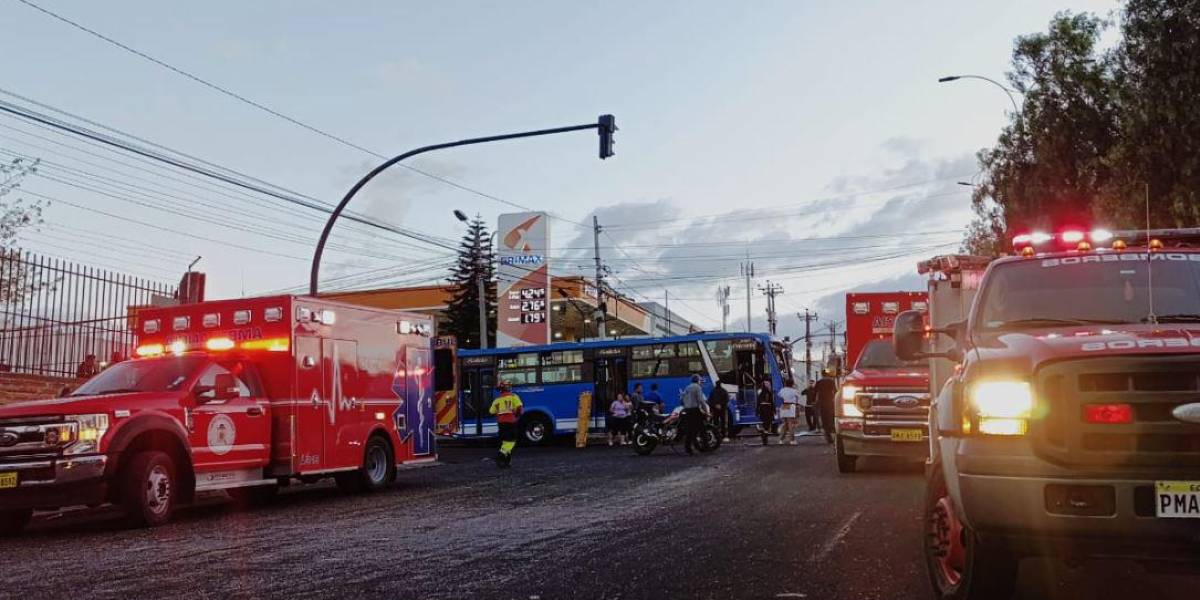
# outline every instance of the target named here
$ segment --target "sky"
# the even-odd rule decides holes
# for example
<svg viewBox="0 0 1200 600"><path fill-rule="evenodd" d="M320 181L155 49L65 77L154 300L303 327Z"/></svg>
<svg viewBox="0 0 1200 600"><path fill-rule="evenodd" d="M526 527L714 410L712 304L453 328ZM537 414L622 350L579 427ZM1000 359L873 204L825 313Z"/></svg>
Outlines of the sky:
<svg viewBox="0 0 1200 600"><path fill-rule="evenodd" d="M637 299L671 300L671 308L702 327L720 327L717 288L731 286L731 328L745 328L745 283L738 270L747 257L756 265L752 287L778 282L780 335L796 335L803 326L795 314L806 307L839 321L846 290L922 289L915 261L955 249L971 216L968 183L978 174L974 154L993 143L1012 110L1002 91L977 79L938 84L938 76L968 73L1003 79L1017 35L1042 31L1057 11L1111 13L1113 1L722 2L703 0L644 2L235 2L215 0L206 3L31 1L52 12L245 99L236 99L86 33L17 0L0 0L0 100L49 112L48 106L107 127L330 205L381 159L421 146L466 138L594 122L601 113L617 116L616 157L601 161L593 131L446 150L414 158L408 164L438 178L395 167L368 185L350 207L368 219L419 232L422 242L344 221L335 228L322 269L324 288L406 285L445 277L450 246L464 233L452 209L480 216L493 228L498 214L530 208L552 212L554 271L571 275L589 272L592 216L602 224L601 251L619 290ZM41 158L40 172L24 180L18 198L49 201L40 230L22 232L19 245L33 251L161 281L175 281L197 255L212 299L303 287L324 214L157 164L0 114L0 160ZM765 330L765 298L752 291L752 327ZM329 135L320 134L255 107L251 101Z"/></svg>

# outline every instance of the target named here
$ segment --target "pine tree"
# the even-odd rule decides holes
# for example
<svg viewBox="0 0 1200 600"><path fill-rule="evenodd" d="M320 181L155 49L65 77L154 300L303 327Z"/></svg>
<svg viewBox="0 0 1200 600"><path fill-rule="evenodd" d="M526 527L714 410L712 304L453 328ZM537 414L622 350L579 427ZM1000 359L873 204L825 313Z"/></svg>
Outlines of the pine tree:
<svg viewBox="0 0 1200 600"><path fill-rule="evenodd" d="M449 281L455 293L447 306L448 331L456 337L459 348L479 348L479 326L477 277L482 276L485 282L486 304L488 308L488 346L494 348L496 327L495 315L496 299L492 239L482 219L477 215L470 223L461 243L457 263L451 270Z"/></svg>

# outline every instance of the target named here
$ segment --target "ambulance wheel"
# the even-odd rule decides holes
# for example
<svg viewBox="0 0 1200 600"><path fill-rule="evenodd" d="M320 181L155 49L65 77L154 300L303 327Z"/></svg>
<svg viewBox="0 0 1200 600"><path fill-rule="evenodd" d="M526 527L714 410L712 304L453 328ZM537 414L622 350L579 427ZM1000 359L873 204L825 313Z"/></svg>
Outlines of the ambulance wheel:
<svg viewBox="0 0 1200 600"><path fill-rule="evenodd" d="M246 509L256 508L267 505L273 501L277 495L279 488L278 484L265 485L243 488L237 488L225 490L237 508Z"/></svg>
<svg viewBox="0 0 1200 600"><path fill-rule="evenodd" d="M1010 553L986 544L961 520L947 487L941 465L935 464L928 481L925 505L925 553L927 568L935 595L940 600L997 600L1010 598L1014 591L1018 568L1018 559Z"/></svg>
<svg viewBox="0 0 1200 600"><path fill-rule="evenodd" d="M18 509L16 510L10 510L0 511L0 537L6 537L13 536L21 532L29 523L32 517L32 509Z"/></svg>
<svg viewBox="0 0 1200 600"><path fill-rule="evenodd" d="M837 464L839 472L844 474L855 473L857 469L857 456L846 454L842 439L839 435L836 440L836 450Z"/></svg>
<svg viewBox="0 0 1200 600"><path fill-rule="evenodd" d="M124 510L126 521L131 527L156 527L169 522L175 509L178 487L176 466L166 452L151 450L138 453L127 463L121 471L118 482L121 506Z"/></svg>
<svg viewBox="0 0 1200 600"><path fill-rule="evenodd" d="M364 461L362 467L352 472L340 473L335 476L335 480L339 488L348 493L373 493L384 489L392 485L396 477L396 468L394 456L390 443L380 435L373 435L368 439L364 451Z"/></svg>
<svg viewBox="0 0 1200 600"><path fill-rule="evenodd" d="M549 444L552 437L553 429L549 421L544 415L538 414L531 414L520 421L520 432L522 441L526 444L533 446L541 446Z"/></svg>

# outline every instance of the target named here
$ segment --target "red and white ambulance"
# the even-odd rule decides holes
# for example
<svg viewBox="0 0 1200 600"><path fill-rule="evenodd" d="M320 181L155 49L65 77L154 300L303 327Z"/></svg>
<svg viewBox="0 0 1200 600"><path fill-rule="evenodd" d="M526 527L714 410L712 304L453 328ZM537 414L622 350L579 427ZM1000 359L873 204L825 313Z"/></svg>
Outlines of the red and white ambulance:
<svg viewBox="0 0 1200 600"><path fill-rule="evenodd" d="M303 297L276 296L144 309L137 311L138 358L111 366L66 397L0 406L0 532L15 532L27 525L33 510L111 503L121 506L133 524L156 526L168 521L177 505L190 501L199 492L225 490L238 501L260 502L293 480L308 482L331 476L346 491L375 491L391 484L398 465L435 461L433 400L433 323L430 317Z"/></svg>

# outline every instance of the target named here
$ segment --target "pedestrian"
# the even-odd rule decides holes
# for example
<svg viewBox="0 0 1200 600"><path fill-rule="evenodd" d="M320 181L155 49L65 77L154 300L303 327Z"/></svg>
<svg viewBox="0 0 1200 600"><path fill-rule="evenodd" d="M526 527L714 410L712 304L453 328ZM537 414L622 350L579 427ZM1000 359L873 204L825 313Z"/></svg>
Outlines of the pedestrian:
<svg viewBox="0 0 1200 600"><path fill-rule="evenodd" d="M88 379L99 373L99 367L95 354L88 354L82 362L77 366L76 378L81 379Z"/></svg>
<svg viewBox="0 0 1200 600"><path fill-rule="evenodd" d="M658 383L651 383L650 390L646 395L644 399L648 402L654 403L659 414L663 413L664 409L664 401L658 390Z"/></svg>
<svg viewBox="0 0 1200 600"><path fill-rule="evenodd" d="M611 403L609 408L608 431L608 444L611 448L616 440L617 445L627 445L627 425L629 418L631 403L624 393L618 393L616 399Z"/></svg>
<svg viewBox="0 0 1200 600"><path fill-rule="evenodd" d="M806 387L802 393L805 400L805 404L804 409L806 422L809 432L816 432L819 428L819 420L817 412L817 398L813 380L809 380Z"/></svg>
<svg viewBox="0 0 1200 600"><path fill-rule="evenodd" d="M630 397L622 395L619 399L623 404L624 408L625 416L622 420L621 424L622 444L627 446L631 444L633 429L633 410L634 404Z"/></svg>
<svg viewBox="0 0 1200 600"><path fill-rule="evenodd" d="M818 412L822 429L827 443L833 443L833 438L835 425L834 409L837 392L837 384L829 370L823 370L821 379L815 384Z"/></svg>
<svg viewBox="0 0 1200 600"><path fill-rule="evenodd" d="M780 414L782 421L780 432L781 443L791 445L796 443L795 436L799 407L801 400L800 394L794 387L794 382L788 378L778 395L781 401Z"/></svg>
<svg viewBox="0 0 1200 600"><path fill-rule="evenodd" d="M774 424L775 410L775 396L770 379L764 379L761 384L757 399L757 415L760 421L759 428L763 446L768 445L768 437Z"/></svg>
<svg viewBox="0 0 1200 600"><path fill-rule="evenodd" d="M709 406L712 411L712 416L717 429L718 435L722 436L724 442L729 442L729 414L728 409L730 396L728 392L718 380L714 386L709 398Z"/></svg>
<svg viewBox="0 0 1200 600"><path fill-rule="evenodd" d="M646 400L643 389L643 384L639 383L636 383L632 393L629 398L629 399L634 406L638 406Z"/></svg>
<svg viewBox="0 0 1200 600"><path fill-rule="evenodd" d="M701 386L701 377L697 374L692 374L691 383L682 391L681 405L683 409L680 425L684 433L685 445L685 451L689 456L694 455L693 448L699 449L698 436L703 425L703 416L707 408L707 400Z"/></svg>
<svg viewBox="0 0 1200 600"><path fill-rule="evenodd" d="M512 391L511 383L503 379L498 386L500 394L492 403L489 410L490 414L495 415L497 420L500 443L499 451L496 461L498 467L505 468L511 465L512 454L517 442L517 422L523 411L523 404L519 396Z"/></svg>

